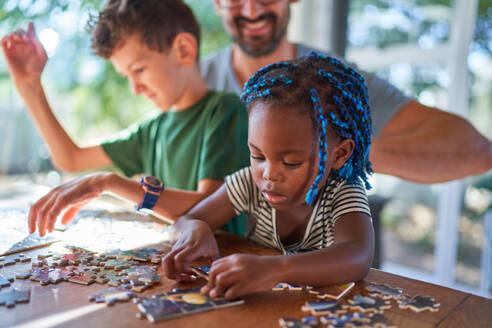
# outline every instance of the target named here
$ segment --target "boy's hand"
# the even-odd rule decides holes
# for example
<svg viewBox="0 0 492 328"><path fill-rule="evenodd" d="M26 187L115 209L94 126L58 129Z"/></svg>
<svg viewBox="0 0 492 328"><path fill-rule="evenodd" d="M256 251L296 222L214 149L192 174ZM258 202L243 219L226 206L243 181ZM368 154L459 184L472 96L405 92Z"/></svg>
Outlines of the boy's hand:
<svg viewBox="0 0 492 328"><path fill-rule="evenodd" d="M27 32L20 30L15 31L2 38L1 42L4 54L8 65L8 69L13 79L17 83L35 81L39 80L42 72L47 61L47 55L42 45L36 37L34 27L32 23L29 23Z"/></svg>
<svg viewBox="0 0 492 328"><path fill-rule="evenodd" d="M275 259L279 257L267 256L261 256L245 254L233 254L213 262L209 274L209 283L201 289L201 292L208 294L212 297L216 297L223 295L228 299L234 299L243 295L255 292L271 290L281 279L279 270L280 266Z"/></svg>
<svg viewBox="0 0 492 328"><path fill-rule="evenodd" d="M91 200L100 196L104 190L104 180L108 173L99 173L79 178L59 186L53 189L46 195L31 206L28 216L29 233L33 233L36 229L37 225L40 236L44 236L47 228L49 232L53 231L57 218L63 211L62 224L68 224L83 206Z"/></svg>
<svg viewBox="0 0 492 328"><path fill-rule="evenodd" d="M216 240L208 224L204 221L184 218L180 218L175 224L173 234L176 239L170 252L163 257L162 261L162 265L164 273L168 278L184 282L190 280L193 273L190 268L190 263L196 260L203 258L214 260L219 257L219 251Z"/></svg>

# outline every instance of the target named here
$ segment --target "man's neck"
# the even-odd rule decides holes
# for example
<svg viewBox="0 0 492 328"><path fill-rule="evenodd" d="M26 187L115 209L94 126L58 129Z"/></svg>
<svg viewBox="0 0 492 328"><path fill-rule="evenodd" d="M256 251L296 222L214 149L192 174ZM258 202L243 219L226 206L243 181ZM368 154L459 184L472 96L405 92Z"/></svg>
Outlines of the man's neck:
<svg viewBox="0 0 492 328"><path fill-rule="evenodd" d="M297 48L295 44L288 42L286 37L278 44L278 46L271 54L260 57L253 57L243 52L237 44L234 45L232 51L232 66L236 77L241 86L257 71L261 68L272 63L283 60L293 60L296 56Z"/></svg>

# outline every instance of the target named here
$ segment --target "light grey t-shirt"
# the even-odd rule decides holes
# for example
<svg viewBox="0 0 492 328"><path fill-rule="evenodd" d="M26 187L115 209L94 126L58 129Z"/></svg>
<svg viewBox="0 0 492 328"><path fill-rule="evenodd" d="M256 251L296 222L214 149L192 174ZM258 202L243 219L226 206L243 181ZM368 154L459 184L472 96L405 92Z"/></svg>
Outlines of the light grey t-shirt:
<svg viewBox="0 0 492 328"><path fill-rule="evenodd" d="M377 136L390 119L405 105L414 98L409 97L388 82L376 76L375 74L359 70L365 79L368 88L370 109L371 113L373 128L373 136ZM243 88L239 83L232 68L232 45L208 56L201 61L200 65L202 74L210 88L220 91L230 91L240 95ZM297 45L297 56L300 57L315 49L309 48L301 44ZM352 68L357 69L356 64L348 63ZM342 61L346 62L343 58ZM339 57L333 56L339 59Z"/></svg>

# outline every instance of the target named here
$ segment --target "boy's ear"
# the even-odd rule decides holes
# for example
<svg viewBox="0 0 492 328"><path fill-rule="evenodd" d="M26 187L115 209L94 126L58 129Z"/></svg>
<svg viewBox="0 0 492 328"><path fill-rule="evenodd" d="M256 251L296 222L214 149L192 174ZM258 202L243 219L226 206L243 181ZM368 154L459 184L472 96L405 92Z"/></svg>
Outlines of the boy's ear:
<svg viewBox="0 0 492 328"><path fill-rule="evenodd" d="M198 43L196 39L192 34L185 32L178 33L173 41L172 50L175 54L178 61L181 65L185 67L189 67L196 63L196 61L198 54Z"/></svg>
<svg viewBox="0 0 492 328"><path fill-rule="evenodd" d="M349 159L354 149L354 145L355 145L354 141L351 139L344 139L336 146L335 147L332 152L332 168L334 169L338 169L342 167L345 162Z"/></svg>

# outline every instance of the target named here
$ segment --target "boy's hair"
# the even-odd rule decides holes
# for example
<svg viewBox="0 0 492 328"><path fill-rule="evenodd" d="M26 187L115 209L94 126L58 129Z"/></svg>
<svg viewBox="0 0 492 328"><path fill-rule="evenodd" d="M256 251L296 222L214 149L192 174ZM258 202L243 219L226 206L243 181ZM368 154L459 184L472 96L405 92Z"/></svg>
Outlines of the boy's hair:
<svg viewBox="0 0 492 328"><path fill-rule="evenodd" d="M246 83L241 98L249 108L256 100L279 106L297 106L302 112L309 108L308 112L313 122L313 128L317 131L319 147L319 172L306 197L306 202L311 205L317 193L318 187L324 175L327 152L327 133L326 128L328 123L337 135L343 139L352 139L355 144L353 153L340 169L332 170L335 175L345 179L350 183L362 182L367 189L371 188L368 182L368 175L372 173L371 164L368 158L372 133L372 124L369 109L367 90L363 77L353 69L334 58L322 55L313 51L306 55L292 61L283 61L268 65L256 72Z"/></svg>
<svg viewBox="0 0 492 328"><path fill-rule="evenodd" d="M188 32L196 38L199 49L200 39L200 28L190 8L181 0L109 0L102 11L100 11L97 17L92 17L89 23L89 29L92 30L92 46L95 52L100 56L107 59L111 56L116 47L119 47L127 36L136 33L140 35L143 43L147 45L150 49L161 52L169 49L177 34L181 32Z"/></svg>

